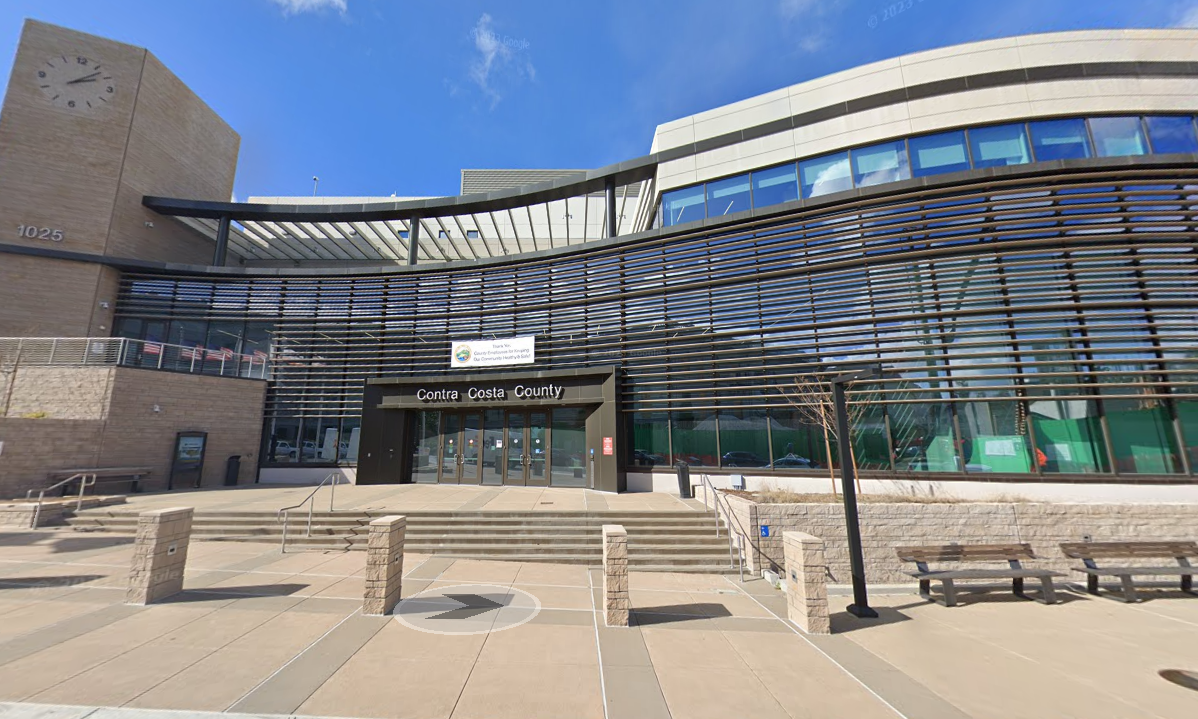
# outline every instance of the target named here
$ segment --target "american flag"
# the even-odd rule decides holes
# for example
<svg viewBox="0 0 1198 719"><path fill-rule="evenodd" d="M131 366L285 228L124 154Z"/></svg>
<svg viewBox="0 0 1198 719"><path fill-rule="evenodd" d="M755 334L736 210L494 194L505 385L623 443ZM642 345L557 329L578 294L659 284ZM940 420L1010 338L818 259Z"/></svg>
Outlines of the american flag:
<svg viewBox="0 0 1198 719"><path fill-rule="evenodd" d="M142 353L150 355L159 355L162 351L162 347L160 344L151 342L145 342Z"/></svg>

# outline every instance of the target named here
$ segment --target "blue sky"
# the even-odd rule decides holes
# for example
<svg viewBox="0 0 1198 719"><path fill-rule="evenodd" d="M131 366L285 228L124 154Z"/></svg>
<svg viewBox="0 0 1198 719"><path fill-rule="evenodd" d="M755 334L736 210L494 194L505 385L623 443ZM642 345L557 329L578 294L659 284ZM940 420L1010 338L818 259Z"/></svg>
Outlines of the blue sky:
<svg viewBox="0 0 1198 719"><path fill-rule="evenodd" d="M1088 28L1198 26L1198 0L894 0L692 0L666 3L653 0L462 2L404 0L6 0L0 6L0 55L11 65L23 18L31 17L149 48L242 135L235 196L311 194L313 174L320 176L321 195L456 195L460 168L594 168L647 153L656 124L857 65L928 48L1014 34ZM885 8L904 5L893 17Z"/></svg>

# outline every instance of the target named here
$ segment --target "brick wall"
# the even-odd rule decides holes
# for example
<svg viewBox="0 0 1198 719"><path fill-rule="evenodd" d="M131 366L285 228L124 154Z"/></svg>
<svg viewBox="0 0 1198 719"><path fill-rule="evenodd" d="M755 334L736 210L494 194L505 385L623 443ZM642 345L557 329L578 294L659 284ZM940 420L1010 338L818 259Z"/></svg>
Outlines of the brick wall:
<svg viewBox="0 0 1198 719"><path fill-rule="evenodd" d="M859 505L862 541L868 581L883 583L907 583L912 580L902 572L909 569L896 559L894 547L908 545L1028 542L1042 560L1030 564L1066 571L1077 563L1060 556L1059 542L1080 541L1088 534L1093 541L1172 539L1198 540L1198 504L949 503L942 504L892 503ZM745 532L746 554L752 569L781 567L784 560L782 533L789 530L805 532L823 539L832 583L851 582L843 507L839 504L757 504L739 497L724 495ZM762 524L770 528L769 538L759 536Z"/></svg>
<svg viewBox="0 0 1198 719"><path fill-rule="evenodd" d="M226 457L236 454L243 456L239 483L250 483L255 479L266 384L260 381L122 368L117 370L100 461L109 466L144 465L155 467L154 475L144 484L148 490L165 489L176 432L182 431L208 431L202 486L217 486L223 481Z"/></svg>
<svg viewBox="0 0 1198 719"><path fill-rule="evenodd" d="M216 486L223 482L226 457L242 455L239 484L255 481L266 384L259 381L124 368L48 367L22 367L12 374L13 391L8 418L0 417L0 498L23 496L27 489L45 487L48 472L66 468L144 466L154 470L141 486L148 491L166 489L176 432L184 431L208 432L202 486Z"/></svg>
<svg viewBox="0 0 1198 719"><path fill-rule="evenodd" d="M23 497L28 489L41 489L48 485L47 474L51 470L76 467L94 466L98 459L104 423L98 420L76 420L0 418L0 442L4 443L0 456L0 499Z"/></svg>

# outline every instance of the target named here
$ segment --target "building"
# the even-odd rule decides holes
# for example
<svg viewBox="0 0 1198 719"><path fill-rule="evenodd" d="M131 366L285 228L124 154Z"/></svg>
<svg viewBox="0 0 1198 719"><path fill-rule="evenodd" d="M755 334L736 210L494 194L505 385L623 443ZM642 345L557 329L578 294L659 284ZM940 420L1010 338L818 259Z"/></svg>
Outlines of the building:
<svg viewBox="0 0 1198 719"><path fill-rule="evenodd" d="M270 364L258 458L261 481L319 480L336 467L360 483L422 482L581 486L614 491L669 486L668 465L682 459L713 474L750 473L800 485L837 465L835 441L801 409L803 386L853 368L882 366L882 381L855 386L855 457L864 477L951 483L996 482L1076 487L1195 485L1198 451L1198 32L1188 30L1087 31L1018 37L943 48L855 68L661 125L646 156L591 171L464 170L462 196L443 198L265 198L229 203L238 137L145 51L30 21L26 27L0 123L0 213L18 232L2 243L0 335L121 336L135 348L122 362L157 368L174 345L170 368L203 374L257 357ZM79 56L114 73L112 101L87 110L37 83L45 58Z"/></svg>

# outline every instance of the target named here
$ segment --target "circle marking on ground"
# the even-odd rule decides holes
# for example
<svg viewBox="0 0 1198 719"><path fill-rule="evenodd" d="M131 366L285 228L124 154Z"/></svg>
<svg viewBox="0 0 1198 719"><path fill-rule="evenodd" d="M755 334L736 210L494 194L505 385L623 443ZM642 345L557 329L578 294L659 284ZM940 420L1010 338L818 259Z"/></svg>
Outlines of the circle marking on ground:
<svg viewBox="0 0 1198 719"><path fill-rule="evenodd" d="M532 620L542 609L538 599L528 592L508 586L483 584L461 584L430 588L402 600L392 612L397 621L413 629L428 633L452 635L484 634L512 628Z"/></svg>

